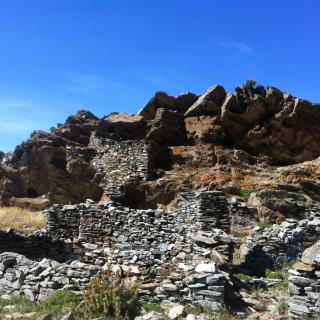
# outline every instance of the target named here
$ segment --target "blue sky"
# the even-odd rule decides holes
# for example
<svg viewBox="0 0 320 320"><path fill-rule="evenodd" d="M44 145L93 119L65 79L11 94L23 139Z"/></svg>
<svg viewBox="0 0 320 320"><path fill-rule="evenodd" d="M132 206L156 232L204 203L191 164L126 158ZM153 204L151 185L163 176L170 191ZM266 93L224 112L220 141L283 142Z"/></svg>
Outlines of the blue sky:
<svg viewBox="0 0 320 320"><path fill-rule="evenodd" d="M207 0L48 0L0 0L0 150L11 150L35 129L47 130L80 109L88 109L100 117L113 111L135 113L157 91L161 90L176 95L184 91L191 91L200 94L211 85L220 83L229 91L249 78L265 85L274 85L297 96L315 101L320 101L320 0L301 1L283 0L254 1L236 0L223 1Z"/></svg>

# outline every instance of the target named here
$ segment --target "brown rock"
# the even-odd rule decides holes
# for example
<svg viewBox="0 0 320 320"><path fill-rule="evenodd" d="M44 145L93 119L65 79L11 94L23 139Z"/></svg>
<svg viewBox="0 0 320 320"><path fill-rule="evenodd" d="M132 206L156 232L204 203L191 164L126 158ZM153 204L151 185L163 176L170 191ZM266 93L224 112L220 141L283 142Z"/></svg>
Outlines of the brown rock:
<svg viewBox="0 0 320 320"><path fill-rule="evenodd" d="M143 117L138 115L134 115L125 113L114 113L104 118L110 125L112 129L112 131L122 138L127 139L134 139L139 138L145 135L146 125Z"/></svg>
<svg viewBox="0 0 320 320"><path fill-rule="evenodd" d="M210 116L199 116L197 117L189 117L185 118L185 122L187 134L191 141L194 141L202 143L211 143L218 144L223 142L225 138L225 134L224 130L220 124L219 118Z"/></svg>
<svg viewBox="0 0 320 320"><path fill-rule="evenodd" d="M292 267L294 269L299 270L297 271L311 272L315 270L315 267L309 264L301 262L299 262L295 263Z"/></svg>
<svg viewBox="0 0 320 320"><path fill-rule="evenodd" d="M166 94L165 92L157 92L153 98L149 100L149 101L138 113L138 115L143 117L146 120L152 120L155 118L157 110L161 108L174 110L175 108L175 98Z"/></svg>
<svg viewBox="0 0 320 320"><path fill-rule="evenodd" d="M185 116L186 117L202 115L216 115L220 114L221 108L221 103L222 103L224 99L226 94L224 88L221 86L217 85L208 89L203 95L199 97L197 101L186 111Z"/></svg>
<svg viewBox="0 0 320 320"><path fill-rule="evenodd" d="M146 136L146 140L154 141L159 144L172 145L183 144L186 140L186 135L183 115L175 111L171 111L166 109L158 109L154 119L151 123L151 127L149 131Z"/></svg>

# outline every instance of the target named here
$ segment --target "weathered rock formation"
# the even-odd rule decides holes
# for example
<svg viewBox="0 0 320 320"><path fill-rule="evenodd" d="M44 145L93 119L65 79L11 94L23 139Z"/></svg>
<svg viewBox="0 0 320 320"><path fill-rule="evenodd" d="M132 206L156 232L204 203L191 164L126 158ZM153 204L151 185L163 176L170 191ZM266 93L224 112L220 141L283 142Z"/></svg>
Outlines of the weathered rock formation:
<svg viewBox="0 0 320 320"><path fill-rule="evenodd" d="M214 310L220 309L223 303L236 309L239 314L267 309L264 305L245 292L249 285L263 285L265 289L270 283L258 278L244 284L236 275L238 271L257 276L264 276L267 269L283 268L288 262L301 259L290 271L289 282L290 299L289 314L294 318L314 317L320 313L319 283L320 199L320 105L296 98L273 87L256 86L249 82L229 93L220 85L212 86L201 97L187 92L175 97L159 92L135 115L115 113L99 118L83 109L49 132L36 131L11 153L0 153L0 204L46 210L47 228L30 236L17 235L12 230L0 232L0 295L24 295L31 301L41 300L59 289L78 291L98 272L105 269L135 277L140 283L139 292L141 301L155 302L168 301L185 304L189 303L209 307ZM237 255L244 260L238 263L234 261Z"/></svg>
<svg viewBox="0 0 320 320"><path fill-rule="evenodd" d="M290 164L314 159L320 156L320 106L307 101L296 98L273 87L254 86L250 83L235 89L234 93L228 93L219 85L212 87L200 97L191 93L184 93L174 98L160 91L142 108L138 115L114 113L100 119L87 111L80 111L74 116L70 116L64 124L60 124L49 133L38 131L32 133L30 139L17 146L13 153L1 154L0 179L0 204L10 204L10 197L21 198L31 198L46 197L52 203L78 203L86 199L99 200L104 195L108 196L112 188L108 182L114 179L114 174L119 173L120 184L113 182L124 190L134 190L139 196L139 203L135 206L146 207L155 207L159 205L165 205L174 200L181 189L176 181L172 181L167 173L177 164L172 153L172 147L214 149L211 164L197 160L196 166L216 167L221 164L220 150L232 148L236 148L248 153L246 161L253 163ZM318 185L311 181L302 181L304 188L309 189L311 194L319 193ZM162 189L168 189L167 196L158 198L158 179ZM118 168L108 168L119 161ZM191 183L189 187L194 188L196 184ZM160 180L164 174L166 179ZM184 188L188 185L182 182ZM193 166L189 166L189 173Z"/></svg>

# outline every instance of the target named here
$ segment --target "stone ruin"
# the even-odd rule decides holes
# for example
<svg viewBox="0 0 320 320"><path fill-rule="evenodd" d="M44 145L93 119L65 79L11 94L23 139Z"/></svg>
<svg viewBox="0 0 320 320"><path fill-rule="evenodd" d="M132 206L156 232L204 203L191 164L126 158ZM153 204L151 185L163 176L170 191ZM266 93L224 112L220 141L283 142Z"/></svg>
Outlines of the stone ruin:
<svg viewBox="0 0 320 320"><path fill-rule="evenodd" d="M117 190L131 182L137 182L150 179L153 175L154 166L153 151L152 144L142 140L129 140L119 141L108 139L98 138L94 135L92 135L88 147L95 151L95 155L91 161L91 165L95 172L95 179L99 180L104 190L104 194L107 195L113 194L115 190Z"/></svg>
<svg viewBox="0 0 320 320"><path fill-rule="evenodd" d="M279 225L273 225L264 229L258 226L254 228L241 247L241 253L245 260L243 264L247 269L255 269L254 272L263 274L267 268L272 269L280 267L288 262L296 260L300 258L304 250L320 239L320 218L317 216L316 216L301 220L291 219L287 219Z"/></svg>
<svg viewBox="0 0 320 320"><path fill-rule="evenodd" d="M317 318L320 313L320 243L319 241L304 251L300 261L293 265L292 269L289 270L289 289L290 297L288 305L289 305L289 316L298 319L304 319Z"/></svg>
<svg viewBox="0 0 320 320"><path fill-rule="evenodd" d="M233 242L227 233L229 229L229 212L224 194L219 191L203 191L201 192L184 192L179 195L176 212L168 212L161 210L141 210L124 207L114 201L102 202L89 201L76 205L54 205L46 211L47 223L46 235L55 243L64 243L65 262L57 262L55 256L40 259L29 259L18 253L4 252L0 254L0 284L3 294L23 294L33 301L45 298L58 289L79 290L100 270L108 268L114 271L121 270L126 274L138 277L140 284L140 292L141 300L159 302L165 300L187 302L208 306L215 310L221 307L224 300L227 278L222 270L226 270L233 251Z"/></svg>

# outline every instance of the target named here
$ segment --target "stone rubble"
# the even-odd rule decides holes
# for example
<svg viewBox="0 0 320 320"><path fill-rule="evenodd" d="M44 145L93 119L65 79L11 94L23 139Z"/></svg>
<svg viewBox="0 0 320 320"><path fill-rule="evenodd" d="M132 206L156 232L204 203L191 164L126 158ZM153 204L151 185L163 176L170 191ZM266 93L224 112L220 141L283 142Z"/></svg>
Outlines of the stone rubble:
<svg viewBox="0 0 320 320"><path fill-rule="evenodd" d="M288 305L289 305L289 315L293 318L299 319L306 318L317 318L320 314L320 295L319 291L320 285L320 240L306 250L302 253L301 261L293 265L292 269L289 270L289 289L290 297Z"/></svg>
<svg viewBox="0 0 320 320"><path fill-rule="evenodd" d="M79 291L80 287L88 283L90 278L99 270L95 265L90 265L77 261L73 261L64 263L60 263L54 260L45 258L39 261L31 260L22 255L11 252L5 252L0 254L0 295L25 295L31 302L44 299L52 294L59 289L66 290Z"/></svg>
<svg viewBox="0 0 320 320"><path fill-rule="evenodd" d="M245 265L249 267L253 265L256 269L260 268L264 270L268 268L280 267L287 262L295 260L299 258L305 249L320 239L320 218L316 216L308 219L299 220L293 219L287 219L279 225L275 224L264 229L257 226L252 231L241 248L241 252L245 260Z"/></svg>

